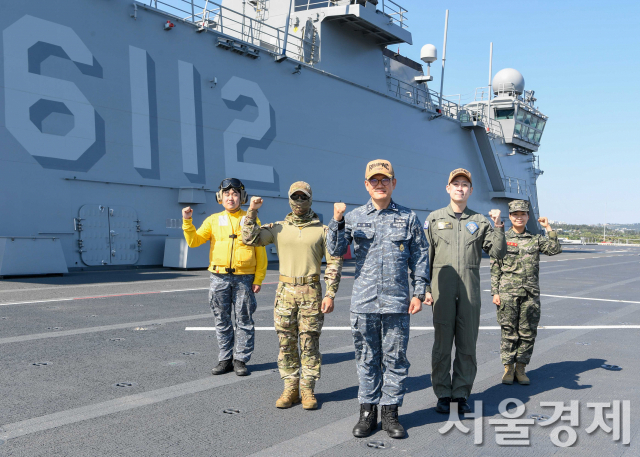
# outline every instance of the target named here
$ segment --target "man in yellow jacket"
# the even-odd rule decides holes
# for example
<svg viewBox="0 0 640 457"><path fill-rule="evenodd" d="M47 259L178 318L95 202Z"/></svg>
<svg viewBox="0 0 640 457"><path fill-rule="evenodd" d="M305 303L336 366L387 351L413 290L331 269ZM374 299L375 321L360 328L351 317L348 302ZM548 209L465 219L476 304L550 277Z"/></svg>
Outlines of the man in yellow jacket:
<svg viewBox="0 0 640 457"><path fill-rule="evenodd" d="M183 208L183 231L189 247L197 247L210 240L210 283L209 302L215 317L216 334L219 348L219 364L211 370L213 375L219 375L234 370L237 376L245 376L249 373L245 364L250 360L254 347L254 322L252 316L257 306L254 294L259 292L266 274L267 260L265 248L248 246L243 243L241 234L247 212L241 209L241 205L247 201L247 194L241 181L235 178L226 178L220 185L215 198L226 210L209 216L197 231L192 221L193 210L189 207ZM232 306L235 310L236 322L235 335L231 316Z"/></svg>

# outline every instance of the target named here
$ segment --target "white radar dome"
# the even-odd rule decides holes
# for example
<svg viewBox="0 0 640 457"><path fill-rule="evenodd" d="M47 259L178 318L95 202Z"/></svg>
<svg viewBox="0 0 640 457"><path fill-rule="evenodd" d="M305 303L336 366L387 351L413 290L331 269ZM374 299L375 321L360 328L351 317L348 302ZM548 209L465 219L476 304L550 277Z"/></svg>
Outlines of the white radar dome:
<svg viewBox="0 0 640 457"><path fill-rule="evenodd" d="M437 50L435 46L430 44L426 44L421 48L420 59L426 63L431 63L437 60Z"/></svg>
<svg viewBox="0 0 640 457"><path fill-rule="evenodd" d="M492 84L494 94L498 94L500 92L508 92L512 91L519 95L523 93L525 85L525 80L520 72L511 68L501 69L494 77Z"/></svg>

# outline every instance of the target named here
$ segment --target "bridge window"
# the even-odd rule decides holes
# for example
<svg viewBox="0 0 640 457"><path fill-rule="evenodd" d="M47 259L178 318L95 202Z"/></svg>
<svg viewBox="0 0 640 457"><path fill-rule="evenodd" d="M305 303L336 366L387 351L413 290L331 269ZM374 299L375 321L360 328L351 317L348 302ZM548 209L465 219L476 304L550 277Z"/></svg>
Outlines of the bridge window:
<svg viewBox="0 0 640 457"><path fill-rule="evenodd" d="M506 119L513 119L514 115L514 109L496 109L495 112L495 119L499 120Z"/></svg>
<svg viewBox="0 0 640 457"><path fill-rule="evenodd" d="M546 122L545 120L540 119L538 123L537 128L538 130L543 131L545 126Z"/></svg>
<svg viewBox="0 0 640 457"><path fill-rule="evenodd" d="M533 141L534 137L534 135L536 132L534 129L530 128L529 127L528 138L531 141Z"/></svg>
<svg viewBox="0 0 640 457"><path fill-rule="evenodd" d="M523 125L517 122L516 121L515 126L514 133L519 135L520 134L521 134L522 129Z"/></svg>
<svg viewBox="0 0 640 457"><path fill-rule="evenodd" d="M536 116L532 116L532 118L530 124L531 127L536 128L537 126L537 124L540 119Z"/></svg>
<svg viewBox="0 0 640 457"><path fill-rule="evenodd" d="M517 120L518 121L523 122L526 112L521 109L519 109L517 113L516 121Z"/></svg>
<svg viewBox="0 0 640 457"><path fill-rule="evenodd" d="M539 143L542 133L538 131L536 131L534 135L534 142Z"/></svg>
<svg viewBox="0 0 640 457"><path fill-rule="evenodd" d="M527 125L529 125L531 120L531 116L532 117L530 113L527 113L524 119L524 123Z"/></svg>

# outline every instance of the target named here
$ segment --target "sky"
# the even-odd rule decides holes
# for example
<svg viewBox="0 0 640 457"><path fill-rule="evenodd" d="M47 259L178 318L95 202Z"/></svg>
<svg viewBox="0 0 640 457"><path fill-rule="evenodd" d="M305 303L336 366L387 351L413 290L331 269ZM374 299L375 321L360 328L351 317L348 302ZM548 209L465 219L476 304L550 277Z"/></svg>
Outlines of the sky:
<svg viewBox="0 0 640 457"><path fill-rule="evenodd" d="M399 45L401 54L419 62L421 46L430 42L438 48L438 58L442 58L445 12L449 8L449 19L444 86L444 95L463 93L462 103L473 101L475 87L487 86L489 73L489 45L493 42L493 75L502 68L515 68L523 74L527 91L534 89L540 111L549 117L539 148L540 168L545 172L537 181L541 216L570 223L638 223L640 219L640 115L640 1L606 1L576 0L519 2L496 0L489 3L463 0L394 0L408 10L408 22L414 45ZM442 62L438 60L432 64L433 81L429 88L439 91Z"/></svg>

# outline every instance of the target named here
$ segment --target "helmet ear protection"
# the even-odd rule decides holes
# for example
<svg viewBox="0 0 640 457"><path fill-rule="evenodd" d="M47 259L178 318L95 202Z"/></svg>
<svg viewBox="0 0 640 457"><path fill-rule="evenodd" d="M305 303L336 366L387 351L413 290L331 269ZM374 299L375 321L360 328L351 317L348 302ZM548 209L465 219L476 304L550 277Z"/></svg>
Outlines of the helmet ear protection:
<svg viewBox="0 0 640 457"><path fill-rule="evenodd" d="M242 182L235 178L226 178L220 183L219 190L215 193L216 197L217 203L222 204L223 192L231 188L240 192L240 204L246 204L248 200L248 195Z"/></svg>

